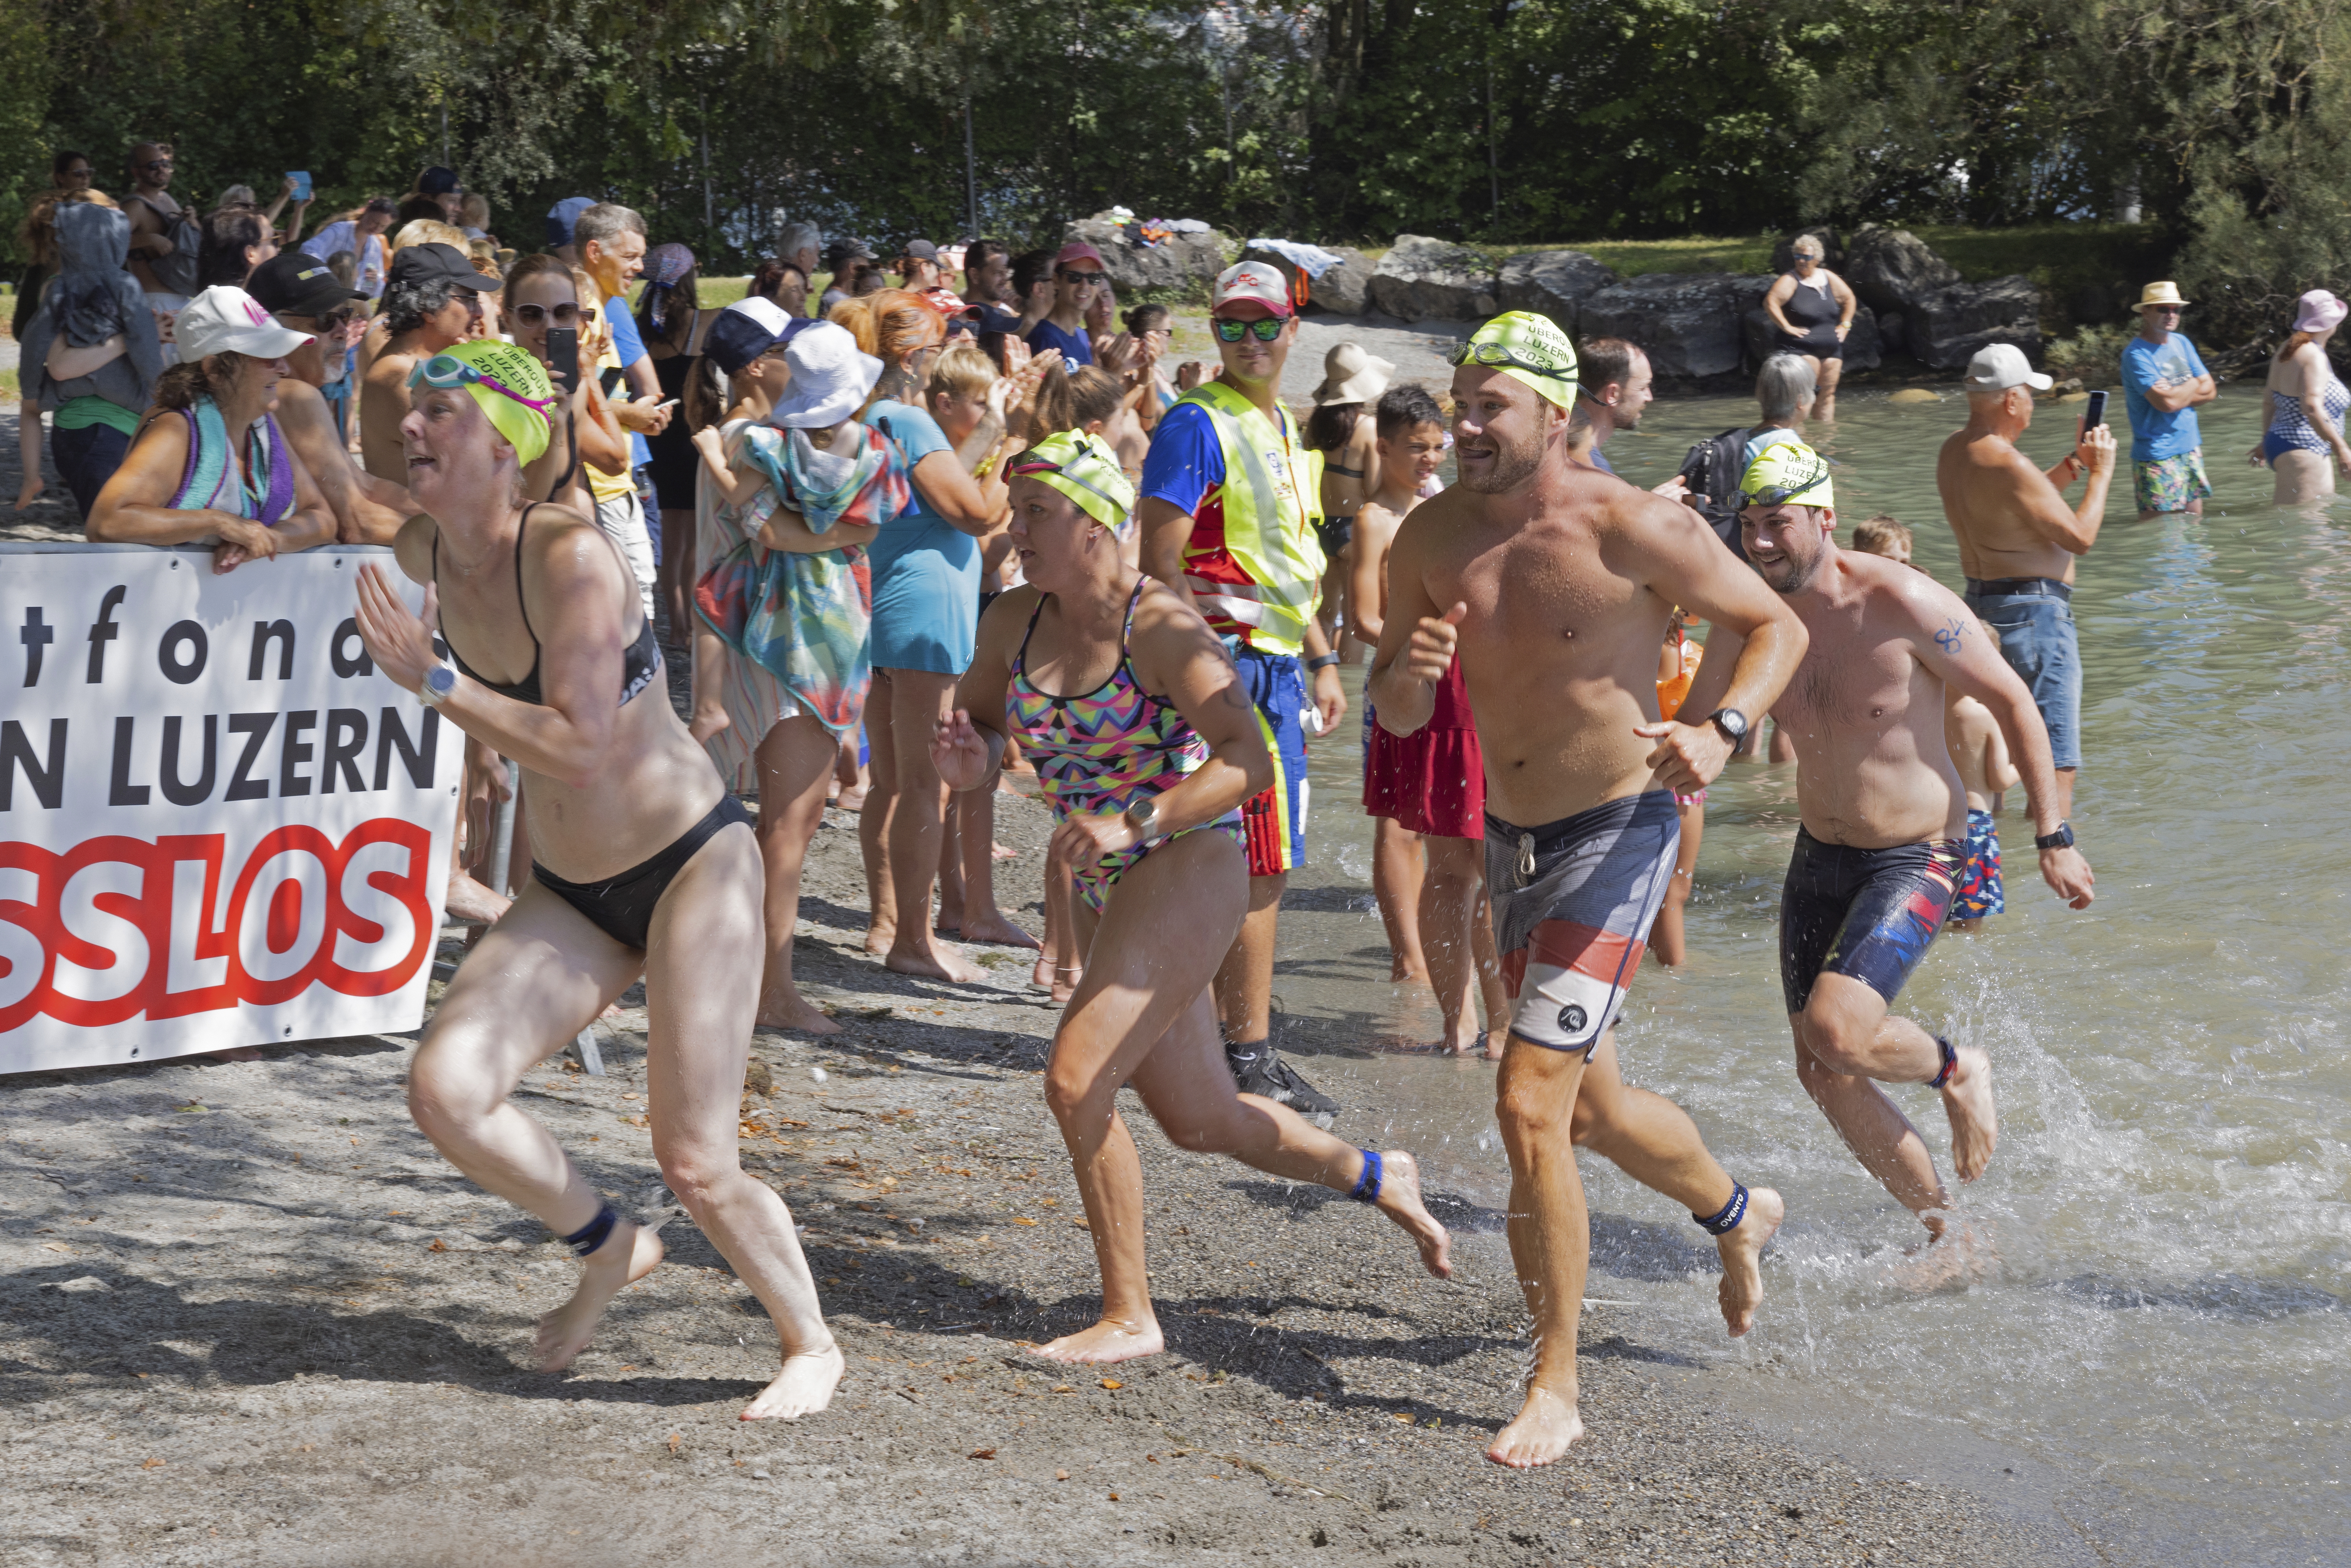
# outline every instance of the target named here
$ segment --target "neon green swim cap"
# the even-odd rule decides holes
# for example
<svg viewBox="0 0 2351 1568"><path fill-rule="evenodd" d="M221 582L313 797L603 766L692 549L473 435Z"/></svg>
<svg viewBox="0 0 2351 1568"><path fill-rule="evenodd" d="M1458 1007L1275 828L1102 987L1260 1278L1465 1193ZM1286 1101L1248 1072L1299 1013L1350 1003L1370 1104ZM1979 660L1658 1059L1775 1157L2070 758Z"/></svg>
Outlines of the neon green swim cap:
<svg viewBox="0 0 2351 1568"><path fill-rule="evenodd" d="M1749 467L1740 483L1743 506L1771 507L1792 504L1834 510L1833 487L1828 463L1808 445L1792 437L1768 445Z"/></svg>
<svg viewBox="0 0 2351 1568"><path fill-rule="evenodd" d="M423 384L444 389L464 386L503 438L515 447L525 467L545 453L551 439L551 411L556 394L543 367L534 356L516 345L494 340L463 341L418 363L410 373L409 387Z"/></svg>
<svg viewBox="0 0 2351 1568"><path fill-rule="evenodd" d="M1549 317L1528 311L1510 311L1490 319L1454 352L1449 361L1456 365L1476 364L1517 379L1559 407L1572 408L1578 391L1579 364L1573 343Z"/></svg>
<svg viewBox="0 0 2351 1568"><path fill-rule="evenodd" d="M1031 477L1065 495L1091 517L1114 531L1124 526L1135 500L1135 489L1119 465L1112 449L1099 435L1072 430L1056 433L1023 452L1009 468L1009 476Z"/></svg>

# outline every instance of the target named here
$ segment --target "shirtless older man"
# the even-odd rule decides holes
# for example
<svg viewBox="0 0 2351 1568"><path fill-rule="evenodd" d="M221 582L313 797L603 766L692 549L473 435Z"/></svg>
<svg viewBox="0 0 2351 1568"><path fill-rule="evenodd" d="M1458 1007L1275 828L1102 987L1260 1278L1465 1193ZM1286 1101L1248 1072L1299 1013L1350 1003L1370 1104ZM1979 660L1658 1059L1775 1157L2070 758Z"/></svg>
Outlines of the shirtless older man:
<svg viewBox="0 0 2351 1568"><path fill-rule="evenodd" d="M1494 1461L1521 1469L1556 1461L1583 1430L1576 1408L1576 1333L1589 1252L1589 1218L1571 1143L1591 1147L1686 1208L1717 1240L1724 1270L1719 1301L1730 1333L1746 1333L1761 1294L1759 1255L1785 1212L1777 1194L1739 1185L1709 1156L1690 1118L1666 1099L1622 1082L1612 1029L1675 864L1679 826L1672 791L1694 792L1715 778L1749 720L1777 699L1804 649L1802 626L1688 509L1573 462L1567 449L1578 374L1573 347L1545 317L1514 311L1489 320L1456 354L1458 486L1416 507L1402 523L1389 555L1387 615L1367 690L1382 727L1405 736L1431 720L1437 687L1458 653L1486 766L1488 881L1512 1009L1498 1087L1498 1116L1513 1174L1508 1238L1537 1334L1537 1361L1521 1411L1487 1450ZM1692 723L1657 721L1656 654L1674 604L1743 637L1741 654L1708 664L1726 674L1719 704Z"/></svg>
<svg viewBox="0 0 2351 1568"><path fill-rule="evenodd" d="M1795 746L1801 826L1782 900L1781 972L1802 1082L1866 1168L1938 1239L1951 1203L1920 1135L1878 1082L1924 1083L1939 1091L1952 1132L1953 1163L1963 1183L1980 1176L1992 1154L1998 1128L1987 1052L1936 1036L1889 1008L1948 915L1964 849L1968 799L1945 737L1946 687L1979 700L1993 713L2023 779L2044 881L2075 910L2092 902L2092 873L2062 818L2049 737L2026 687L1957 598L1925 573L1878 556L1837 549L1830 468L1808 445L1782 443L1760 455L1743 480L1742 543L1756 570L1795 612L1811 636L1801 665L1771 712ZM1739 633L1718 624L1687 702L1697 708L1719 698L1719 653L1739 647Z"/></svg>
<svg viewBox="0 0 2351 1568"><path fill-rule="evenodd" d="M2059 818L2069 817L2080 762L2081 661L2071 605L2076 558L2089 552L2099 533L2116 456L2114 435L2105 424L2082 434L2074 451L2044 474L2013 444L2032 422L2032 392L2050 389L2051 377L2033 372L2021 349L1996 343L1973 356L1966 378L1970 422L1941 447L1936 476L1946 515L1959 546L1968 608L1999 631L2002 655L2029 687L2047 732L2057 771L2055 806ZM2084 474L2089 478L2078 506L2068 508L2061 491Z"/></svg>

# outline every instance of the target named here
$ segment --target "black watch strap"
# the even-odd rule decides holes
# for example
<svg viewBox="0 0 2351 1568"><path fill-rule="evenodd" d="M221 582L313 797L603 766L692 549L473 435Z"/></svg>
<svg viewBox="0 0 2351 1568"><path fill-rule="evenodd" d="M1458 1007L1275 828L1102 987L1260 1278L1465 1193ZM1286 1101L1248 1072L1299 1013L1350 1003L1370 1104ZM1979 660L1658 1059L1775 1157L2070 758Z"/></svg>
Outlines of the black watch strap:
<svg viewBox="0 0 2351 1568"><path fill-rule="evenodd" d="M2036 836L2034 841L2036 850L2048 850L2064 847L2073 847L2075 843L2075 836L2069 821L2061 821L2057 830L2051 834Z"/></svg>
<svg viewBox="0 0 2351 1568"><path fill-rule="evenodd" d="M1327 668L1336 666L1342 663L1341 655L1334 652L1308 658L1303 661L1303 668L1310 674Z"/></svg>

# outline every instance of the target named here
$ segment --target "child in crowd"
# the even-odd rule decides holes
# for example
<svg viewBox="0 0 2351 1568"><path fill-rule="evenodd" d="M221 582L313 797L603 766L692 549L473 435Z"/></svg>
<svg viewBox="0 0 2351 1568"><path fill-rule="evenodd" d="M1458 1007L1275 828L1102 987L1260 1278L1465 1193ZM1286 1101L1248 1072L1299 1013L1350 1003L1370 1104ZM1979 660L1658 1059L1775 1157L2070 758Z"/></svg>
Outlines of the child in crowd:
<svg viewBox="0 0 2351 1568"><path fill-rule="evenodd" d="M1687 958L1684 914L1694 889L1694 871L1703 833L1707 791L1701 789L1688 795L1675 793L1681 831L1675 871L1654 922L1648 946L1661 964L1678 967ZM1703 646L1687 640L1687 613L1676 606L1668 621L1656 680L1659 714L1664 720L1675 718L1694 681L1703 654Z"/></svg>
<svg viewBox="0 0 2351 1568"><path fill-rule="evenodd" d="M1853 548L1857 551L1877 555L1907 565L1913 564L1913 537L1908 528L1890 516L1880 513L1855 525Z"/></svg>
<svg viewBox="0 0 2351 1568"><path fill-rule="evenodd" d="M1996 820L2005 790L2020 781L1996 720L1986 706L1973 698L1952 694L1946 700L1946 743L1967 793L1969 811L1964 861L1959 869L1947 928L1959 931L1974 931L1987 916L2005 912ZM1997 632L1980 621L1977 624L1997 646Z"/></svg>

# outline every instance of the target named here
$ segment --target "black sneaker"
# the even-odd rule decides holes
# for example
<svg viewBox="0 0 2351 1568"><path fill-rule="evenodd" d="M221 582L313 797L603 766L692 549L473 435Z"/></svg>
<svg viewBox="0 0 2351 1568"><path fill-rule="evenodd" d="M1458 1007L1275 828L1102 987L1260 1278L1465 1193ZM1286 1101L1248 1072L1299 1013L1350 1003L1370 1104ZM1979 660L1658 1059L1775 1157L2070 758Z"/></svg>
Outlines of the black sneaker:
<svg viewBox="0 0 2351 1568"><path fill-rule="evenodd" d="M1337 1102L1315 1089L1282 1060L1268 1040L1246 1043L1227 1041L1225 1049L1239 1091L1280 1103L1327 1130L1340 1107Z"/></svg>

